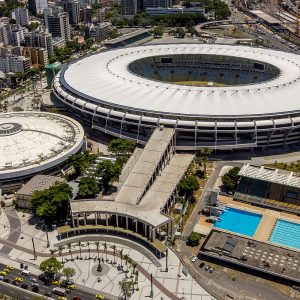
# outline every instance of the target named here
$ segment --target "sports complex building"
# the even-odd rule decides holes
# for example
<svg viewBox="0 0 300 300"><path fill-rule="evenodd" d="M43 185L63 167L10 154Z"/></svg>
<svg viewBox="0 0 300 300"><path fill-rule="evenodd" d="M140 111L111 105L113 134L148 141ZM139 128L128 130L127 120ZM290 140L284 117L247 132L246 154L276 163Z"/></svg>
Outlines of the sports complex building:
<svg viewBox="0 0 300 300"><path fill-rule="evenodd" d="M145 144L154 130L161 125L175 129L175 145L177 150L192 150L204 147L210 147L216 149L248 149L276 147L291 145L299 143L300 131L300 105L298 99L300 91L300 59L298 55L266 49L239 46L191 44L170 44L125 48L104 52L82 58L65 66L55 79L53 85L53 91L57 98L64 104L66 111L92 128L115 136L130 139Z"/></svg>
<svg viewBox="0 0 300 300"><path fill-rule="evenodd" d="M61 170L69 156L82 150L85 144L84 131L82 127L77 121L65 116L56 114L41 112L25 112L16 112L0 114L0 188L3 193L15 192L21 185L32 177L37 174L58 174Z"/></svg>

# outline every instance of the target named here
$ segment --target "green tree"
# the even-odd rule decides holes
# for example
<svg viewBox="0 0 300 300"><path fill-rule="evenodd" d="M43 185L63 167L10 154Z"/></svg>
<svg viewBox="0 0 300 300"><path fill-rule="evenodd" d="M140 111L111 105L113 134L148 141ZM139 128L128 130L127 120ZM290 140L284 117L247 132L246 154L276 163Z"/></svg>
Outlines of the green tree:
<svg viewBox="0 0 300 300"><path fill-rule="evenodd" d="M76 274L76 270L74 268L68 267L66 269L65 267L62 271L62 274L69 280L70 278L75 276Z"/></svg>
<svg viewBox="0 0 300 300"><path fill-rule="evenodd" d="M80 179L79 186L79 191L78 193L80 197L91 197L93 196L100 191L98 183L95 177L83 177Z"/></svg>
<svg viewBox="0 0 300 300"><path fill-rule="evenodd" d="M208 157L212 154L212 150L209 148L203 148L196 152L196 160L200 165L200 163L202 164L203 162L204 174L206 174L206 166L208 159Z"/></svg>
<svg viewBox="0 0 300 300"><path fill-rule="evenodd" d="M101 179L103 186L107 191L108 188L110 183L114 181L118 181L121 173L121 168L122 168L120 164L116 162L114 163L109 160L105 160L98 163L96 172L97 176L101 177Z"/></svg>
<svg viewBox="0 0 300 300"><path fill-rule="evenodd" d="M119 282L119 286L121 290L124 295L125 299L126 299L132 296L133 285L133 281L125 278Z"/></svg>
<svg viewBox="0 0 300 300"><path fill-rule="evenodd" d="M233 167L226 173L222 176L221 180L224 187L227 192L235 190L237 186L239 178L238 174L240 170L240 168L238 167Z"/></svg>
<svg viewBox="0 0 300 300"><path fill-rule="evenodd" d="M200 234L196 232L192 232L188 237L186 245L187 244L189 246L194 247L199 245L199 243L201 236Z"/></svg>
<svg viewBox="0 0 300 300"><path fill-rule="evenodd" d="M153 34L155 38L160 37L163 35L164 28L162 27L164 26L155 26L153 29Z"/></svg>
<svg viewBox="0 0 300 300"><path fill-rule="evenodd" d="M184 192L184 193L191 194L191 193L199 188L199 184L196 176L192 175L191 176L187 176L180 181L179 186L180 190Z"/></svg>
<svg viewBox="0 0 300 300"><path fill-rule="evenodd" d="M69 200L72 195L72 188L66 183L57 183L47 189L40 191L35 191L31 197L29 202L29 206L33 213L38 216L44 218L46 224L48 224L55 220L55 221L64 220L67 218L69 211Z"/></svg>
<svg viewBox="0 0 300 300"><path fill-rule="evenodd" d="M130 155L133 151L135 147L135 143L132 142L124 139L113 139L108 145L108 151L117 155L120 156Z"/></svg>
<svg viewBox="0 0 300 300"><path fill-rule="evenodd" d="M176 28L175 32L175 36L179 38L184 38L185 36L185 32L183 28L179 27L177 28Z"/></svg>
<svg viewBox="0 0 300 300"><path fill-rule="evenodd" d="M84 151L86 152L74 154L69 157L67 163L69 166L73 166L75 170L75 172L77 176L79 175L90 166L93 161L95 161L95 160L97 156L88 151Z"/></svg>
<svg viewBox="0 0 300 300"><path fill-rule="evenodd" d="M63 267L63 264L60 262L54 257L50 257L50 258L43 261L41 263L39 267L41 271L46 272L52 274L58 273Z"/></svg>

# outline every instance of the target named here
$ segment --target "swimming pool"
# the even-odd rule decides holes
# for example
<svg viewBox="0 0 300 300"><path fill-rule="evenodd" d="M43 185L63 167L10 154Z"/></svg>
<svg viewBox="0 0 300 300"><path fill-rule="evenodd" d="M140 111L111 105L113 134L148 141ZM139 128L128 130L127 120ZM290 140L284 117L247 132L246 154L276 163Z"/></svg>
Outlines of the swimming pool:
<svg viewBox="0 0 300 300"><path fill-rule="evenodd" d="M254 213L233 208L226 207L223 213L218 220L215 221L214 226L218 228L241 234L252 237L254 235L257 228L261 220L262 215Z"/></svg>
<svg viewBox="0 0 300 300"><path fill-rule="evenodd" d="M294 248L300 249L300 224L295 223L284 220L277 220L276 224L272 232L271 236L269 240L275 243Z"/></svg>

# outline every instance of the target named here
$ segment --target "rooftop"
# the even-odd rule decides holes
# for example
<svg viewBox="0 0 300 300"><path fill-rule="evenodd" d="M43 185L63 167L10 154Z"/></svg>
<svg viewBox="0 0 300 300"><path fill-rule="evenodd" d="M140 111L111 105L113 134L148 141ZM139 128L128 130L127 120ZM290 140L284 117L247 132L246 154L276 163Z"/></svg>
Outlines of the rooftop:
<svg viewBox="0 0 300 300"><path fill-rule="evenodd" d="M39 172L46 169L53 167L65 161L70 155L79 151L83 145L84 139L84 131L81 125L76 121L68 117L56 114L41 112L30 112L18 112L0 114L0 179L7 179Z"/></svg>
<svg viewBox="0 0 300 300"><path fill-rule="evenodd" d="M300 56L291 53L253 47L203 44L165 44L123 48L99 53L82 58L67 65L57 76L54 82L54 87L60 95L79 105L84 105L84 101L88 101L88 108L92 111L102 106L111 107L117 111L123 110L127 113L140 112L146 115L158 114L162 119L165 115L174 116L203 117L262 116L281 115L285 113L299 111L299 104L298 97L300 89ZM232 57L233 61L237 57L260 62L264 67L267 63L279 70L279 75L272 79L263 82L232 86L218 87L207 87L189 86L157 81L136 75L130 71L128 66L134 61L155 56L167 55L190 55L188 54L211 55L218 57Z"/></svg>
<svg viewBox="0 0 300 300"><path fill-rule="evenodd" d="M287 186L300 188L300 178L299 174L292 172L276 169L266 167L247 164L245 164L241 169L238 174L240 176L246 177L250 178L264 181L283 185Z"/></svg>
<svg viewBox="0 0 300 300"><path fill-rule="evenodd" d="M24 185L18 190L17 194L22 195L32 195L34 191L39 191L50 188L53 185L57 182L62 182L66 181L63 178L55 176L43 175L37 175L32 178Z"/></svg>
<svg viewBox="0 0 300 300"><path fill-rule="evenodd" d="M268 14L267 14L260 10L254 10L250 11L252 14L262 19L268 23L271 24L280 24L281 22L277 19Z"/></svg>
<svg viewBox="0 0 300 300"><path fill-rule="evenodd" d="M270 243L261 242L248 238L243 237L233 234L214 229L213 229L205 241L199 253L207 254L208 256L216 258L220 260L228 261L267 273L280 277L298 282L300 284L300 252L274 245Z"/></svg>

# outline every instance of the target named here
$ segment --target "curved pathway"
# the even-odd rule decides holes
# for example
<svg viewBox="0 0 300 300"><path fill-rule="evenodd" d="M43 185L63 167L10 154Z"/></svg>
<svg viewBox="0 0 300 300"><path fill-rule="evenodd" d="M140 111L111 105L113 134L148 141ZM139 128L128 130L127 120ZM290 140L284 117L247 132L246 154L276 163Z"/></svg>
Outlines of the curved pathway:
<svg viewBox="0 0 300 300"><path fill-rule="evenodd" d="M104 241L110 243L116 243L136 250L141 253L145 256L157 267L161 267L161 263L157 260L153 253L143 246L135 242L128 239L121 238L121 237L105 235L81 235L79 236L65 239L53 245L56 247L60 245L65 245L71 242L71 243L75 243L79 241L85 242L90 241Z"/></svg>
<svg viewBox="0 0 300 300"><path fill-rule="evenodd" d="M18 245L10 241L0 238L0 244L2 244L6 247L10 248L10 250L15 249L22 251L29 254L33 255L33 251L31 250ZM172 293L162 284L157 280L153 277L153 285L158 289L170 299L174 300L178 300L181 298L179 298ZM131 259L136 265L136 269L142 274L149 280L150 280L151 276L144 268L135 261ZM36 255L40 257L49 257L53 256L56 257L60 257L60 255L59 254L55 254L36 252ZM98 253L97 249L92 249L88 250L84 249L85 250L81 250L81 253ZM77 251L72 251L72 255L76 254L80 254L80 250L75 250ZM62 256L68 256L71 254L68 252L64 252L63 251ZM107 251L107 254L112 255L113 255L113 251ZM99 249L99 253L105 253L105 251ZM120 257L119 253L115 253L116 257Z"/></svg>
<svg viewBox="0 0 300 300"><path fill-rule="evenodd" d="M7 237L7 240L12 243L15 244L16 244L19 239L21 232L21 223L19 218L15 210L12 210L8 211L9 208L4 209L6 210L2 210L2 214L3 212L6 216L9 222L9 225L10 231ZM12 250L11 248L4 245L0 251L3 255L4 254L8 255L11 251Z"/></svg>

